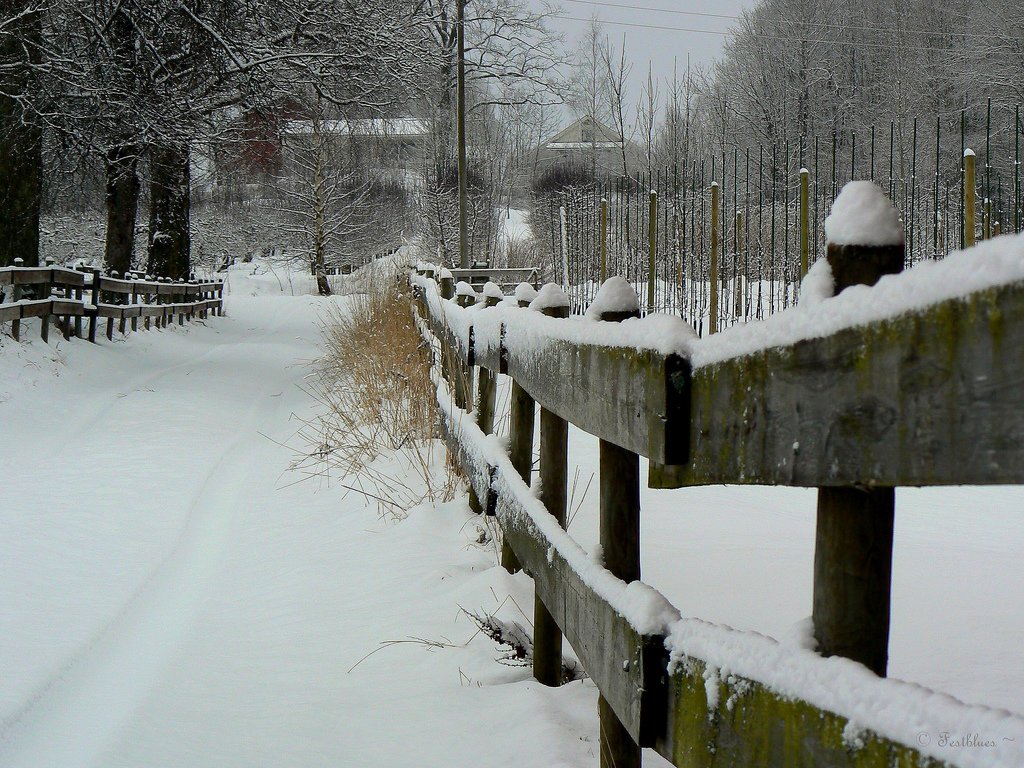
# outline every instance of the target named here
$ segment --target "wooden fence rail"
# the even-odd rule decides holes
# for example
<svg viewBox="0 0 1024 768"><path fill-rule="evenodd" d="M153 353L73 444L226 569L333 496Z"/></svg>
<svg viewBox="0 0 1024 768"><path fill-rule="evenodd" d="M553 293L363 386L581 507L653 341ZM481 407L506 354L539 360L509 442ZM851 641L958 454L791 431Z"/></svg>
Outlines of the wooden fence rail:
<svg viewBox="0 0 1024 768"><path fill-rule="evenodd" d="M14 266L0 269L0 323L11 322L11 334L17 340L21 339L21 321L31 318L40 318L40 337L47 342L51 323L55 318L65 338L83 336L82 318L89 318L88 339L95 342L99 318L106 318L106 338L112 339L116 319L119 332L125 334L129 321L134 332L141 318L147 331L154 321L158 327L165 327L176 319L180 325L194 317L204 318L211 312L218 316L223 314L223 283L219 281L172 282L168 280L126 279L103 275L96 269L71 269L56 267L29 268Z"/></svg>
<svg viewBox="0 0 1024 768"><path fill-rule="evenodd" d="M678 766L843 766L1024 765L1024 719L1006 712L961 704L933 692L885 678L891 536L877 535L877 521L859 515L844 532L865 561L852 573L835 573L847 565L828 540L833 488L857 496L898 485L1024 484L1024 271L1009 281L805 339L767 343L739 354L713 354L714 349L745 348L736 338L695 340L681 321L655 316L623 322L545 316L509 300L460 306L450 282L441 286L427 267L410 276L420 331L433 349L443 432L484 513L497 516L508 550L502 563L523 569L534 579L539 611L549 613L600 690L602 766L639 765L641 747L651 747ZM704 483L751 483L821 487L815 574L815 633L820 653L781 646L767 638L685 618L639 578L639 478L627 471L641 456L649 458L651 487L680 487ZM594 563L562 528L553 508L564 489L550 487L549 477L565 482L564 454L550 448L550 428L541 417L541 498L532 493L524 440L532 454L535 407L602 439L601 524L605 568ZM492 436L493 413L482 423L471 385L458 389L456 378L472 380L474 368L487 377L510 376L515 388L510 440L515 462ZM944 750L918 735L927 730L990 735L997 743L986 753ZM890 289L882 286L828 300L849 309L853 299ZM844 259L865 255L830 250L837 275ZM553 660L534 658L538 679ZM838 630L854 633L841 643L828 640ZM536 646L534 656L561 652Z"/></svg>

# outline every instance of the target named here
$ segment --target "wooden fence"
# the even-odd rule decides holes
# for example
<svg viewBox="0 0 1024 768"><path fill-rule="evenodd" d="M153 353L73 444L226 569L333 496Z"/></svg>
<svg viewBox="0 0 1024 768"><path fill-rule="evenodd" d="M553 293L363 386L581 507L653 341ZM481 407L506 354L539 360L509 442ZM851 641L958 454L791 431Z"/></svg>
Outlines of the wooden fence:
<svg viewBox="0 0 1024 768"><path fill-rule="evenodd" d="M51 323L55 321L66 339L83 336L83 318L88 320L87 338L95 343L99 320L106 318L106 337L112 339L115 320L120 333L125 334L129 323L132 331L137 331L140 318L147 331L153 322L158 327L165 327L176 319L179 325L196 317L204 318L211 312L218 316L223 314L223 282L172 282L168 280L136 279L102 275L98 269L70 269L52 266L33 268L16 266L0 268L0 323L11 323L11 335L20 341L23 320L40 317L40 337L47 342Z"/></svg>
<svg viewBox="0 0 1024 768"><path fill-rule="evenodd" d="M540 681L558 685L563 632L600 692L601 766L637 766L641 747L652 747L677 766L843 766L1024 765L1024 719L998 710L964 705L921 688L886 679L894 486L1022 483L1024 471L1024 281L1004 284L815 338L785 343L707 364L695 364L688 353L638 345L636 330L648 319L615 325L624 315L566 319L567 308L548 305L542 313L493 298L458 302L451 278L427 267L411 275L418 326L433 351L443 434L468 481L477 510L496 516L504 535L503 566L523 569L534 579L536 592L534 671ZM639 579L639 457L649 458L651 487L744 483L819 487L813 621L818 653L778 645L766 638L685 619ZM600 438L601 569L565 534L568 423ZM829 246L837 289L902 269L902 257ZM993 733L991 752L943 750L922 732L938 723L948 731ZM509 450L492 437L497 375L512 378ZM540 494L530 489L536 407L540 406ZM854 276L843 265L864 264L865 254L875 266Z"/></svg>

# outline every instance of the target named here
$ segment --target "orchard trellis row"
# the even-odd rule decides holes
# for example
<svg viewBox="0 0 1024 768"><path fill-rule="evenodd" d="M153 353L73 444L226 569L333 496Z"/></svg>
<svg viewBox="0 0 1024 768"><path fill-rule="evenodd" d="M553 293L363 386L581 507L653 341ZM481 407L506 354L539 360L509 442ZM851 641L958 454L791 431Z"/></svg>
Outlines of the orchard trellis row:
<svg viewBox="0 0 1024 768"><path fill-rule="evenodd" d="M223 315L223 283L219 281L198 281L176 282L169 279L119 278L116 274L104 275L96 268L69 269L53 265L27 268L17 264L12 267L0 268L0 323L10 323L11 335L17 340L21 339L25 320L40 318L39 330L42 340L48 342L51 323L56 323L65 339L86 337L95 343L100 320L106 319L106 337L112 340L116 321L119 334L138 330L140 321L146 331L152 326L165 327L176 320L179 325L194 318L204 319L211 313L218 316ZM89 320L87 329L83 327L83 320Z"/></svg>
<svg viewBox="0 0 1024 768"><path fill-rule="evenodd" d="M575 312L591 302L604 276L616 274L626 277L639 291L645 309L678 313L700 334L741 321L760 318L796 303L801 276L824 248L823 219L846 180L867 179L877 182L900 212L906 229L907 266L995 236L1024 229L1021 170L1021 140L1024 136L1020 106L995 107L989 102L983 110L984 134L969 133L980 146L969 146L967 112L923 121L916 118L873 128L866 134L835 134L753 147L734 147L626 178L578 186L533 198L531 222L554 280L569 287ZM709 290L714 269L718 292Z"/></svg>
<svg viewBox="0 0 1024 768"><path fill-rule="evenodd" d="M1024 275L1019 244L1008 239L1004 248L992 242L865 290L883 275L903 270L905 246L828 245L827 254L838 293L851 286L859 291L822 300L810 336L787 336L793 324L751 322L729 334L694 340L680 320L670 332L664 316L638 319L640 312L595 303L586 317L569 318L570 297L549 283L532 304L526 288L507 300L493 284L479 294L444 270L423 264L410 278L417 324L431 354L443 435L481 513L495 516L503 535L502 566L526 570L535 583L533 675L547 685L559 685L563 633L599 690L601 767L637 768L643 747L653 748L677 766L967 766L1024 764L1024 719L1009 712L970 705L887 677L895 487L1024 483ZM640 457L650 461L649 487L674 488L708 484L784 485L818 488L812 619L815 651L682 616L640 578ZM600 563L595 562L565 531L569 424L600 439ZM496 383L502 374L511 380L509 419L496 419ZM985 748L948 749L933 734L969 734ZM858 323L849 314L871 304L887 308ZM535 450L539 450L539 484L532 484ZM930 297L919 305L907 300L916 290ZM506 440L493 435L498 424L508 424ZM836 330L821 331L832 313Z"/></svg>

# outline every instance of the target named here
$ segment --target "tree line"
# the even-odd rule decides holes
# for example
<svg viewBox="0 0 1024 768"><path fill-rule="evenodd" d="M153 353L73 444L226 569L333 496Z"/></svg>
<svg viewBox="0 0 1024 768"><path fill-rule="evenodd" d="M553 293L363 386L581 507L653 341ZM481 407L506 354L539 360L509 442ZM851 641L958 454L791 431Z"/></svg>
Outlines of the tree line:
<svg viewBox="0 0 1024 768"><path fill-rule="evenodd" d="M0 206L0 265L21 257L27 266L40 260L40 216L53 207L74 208L100 201L103 209L102 260L107 269L123 273L139 265L153 276L186 277L192 266L196 183L190 176L202 147L216 154L244 143L249 154L264 140L279 146L289 120L314 126L292 142L294 183L265 177L259 190L251 182L259 180L254 168L242 168L241 199L278 196L273 209L293 212L303 251L323 261L325 238L352 238L351 226L337 224L339 212L358 209L364 222L387 197L387 185L373 185L352 173L353 158L338 158L319 128L335 122L417 116L429 123L434 166L443 172L452 154L455 0L160 0L5 0L0 25ZM475 0L469 3L473 44L467 54L476 110L483 114L537 101L556 55L540 14L518 0ZM211 229L245 216L207 217ZM134 242L139 231L146 232L146 243Z"/></svg>

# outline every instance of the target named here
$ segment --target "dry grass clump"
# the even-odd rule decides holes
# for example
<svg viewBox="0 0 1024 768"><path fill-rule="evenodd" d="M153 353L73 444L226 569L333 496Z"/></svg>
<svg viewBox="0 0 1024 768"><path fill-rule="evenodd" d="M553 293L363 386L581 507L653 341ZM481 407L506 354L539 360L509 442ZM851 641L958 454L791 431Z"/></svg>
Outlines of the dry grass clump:
<svg viewBox="0 0 1024 768"><path fill-rule="evenodd" d="M453 497L456 481L447 465L445 448L435 437L437 414L434 386L430 378L429 354L411 318L409 300L391 280L369 292L355 297L329 313L323 325L325 352L306 381L308 392L323 406L318 416L306 422L299 434L304 445L294 467L319 477L337 477L345 487L377 503L380 514L401 517L407 509L423 501L447 501Z"/></svg>

